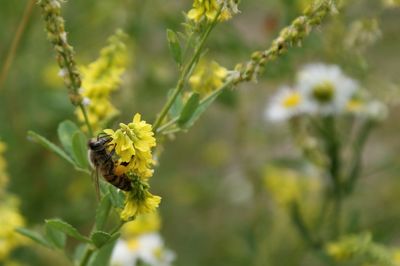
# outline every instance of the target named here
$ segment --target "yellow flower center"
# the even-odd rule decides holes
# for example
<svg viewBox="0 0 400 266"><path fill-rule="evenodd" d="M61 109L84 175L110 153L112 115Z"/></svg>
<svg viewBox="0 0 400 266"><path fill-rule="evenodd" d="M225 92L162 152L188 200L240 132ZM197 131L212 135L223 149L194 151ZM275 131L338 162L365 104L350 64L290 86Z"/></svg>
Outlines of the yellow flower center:
<svg viewBox="0 0 400 266"><path fill-rule="evenodd" d="M363 106L363 102L361 100L355 99L353 99L348 102L347 101L347 105L346 107L347 111L352 112L356 112L361 110Z"/></svg>
<svg viewBox="0 0 400 266"><path fill-rule="evenodd" d="M333 98L334 94L334 86L329 82L327 81L317 85L313 88L312 95L318 102L322 103L326 103L330 102Z"/></svg>
<svg viewBox="0 0 400 266"><path fill-rule="evenodd" d="M296 92L291 93L291 94L284 98L282 103L285 108L292 108L299 105L300 104L302 99L300 93Z"/></svg>
<svg viewBox="0 0 400 266"><path fill-rule="evenodd" d="M139 247L139 243L137 239L135 238L131 239L130 238L127 242L127 245L130 250L137 250Z"/></svg>

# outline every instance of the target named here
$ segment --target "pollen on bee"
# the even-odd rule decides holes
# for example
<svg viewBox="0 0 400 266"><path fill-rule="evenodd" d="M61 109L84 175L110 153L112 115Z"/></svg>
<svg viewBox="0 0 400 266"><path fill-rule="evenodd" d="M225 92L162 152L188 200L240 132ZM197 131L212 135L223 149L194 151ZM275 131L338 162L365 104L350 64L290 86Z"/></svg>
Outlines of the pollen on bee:
<svg viewBox="0 0 400 266"><path fill-rule="evenodd" d="M114 172L114 174L119 176L122 175L127 172L128 169L127 166L126 166L119 164L115 167Z"/></svg>

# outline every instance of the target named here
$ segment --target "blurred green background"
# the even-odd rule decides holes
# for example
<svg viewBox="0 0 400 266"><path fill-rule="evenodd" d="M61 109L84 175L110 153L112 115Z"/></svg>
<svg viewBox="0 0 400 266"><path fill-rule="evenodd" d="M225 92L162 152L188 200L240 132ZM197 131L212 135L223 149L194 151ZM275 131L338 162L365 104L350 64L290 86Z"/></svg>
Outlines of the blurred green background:
<svg viewBox="0 0 400 266"><path fill-rule="evenodd" d="M340 65L347 74L358 80L373 97L387 103L391 111L386 121L373 133L364 155L365 165L360 183L346 207L347 214L357 225L358 230L370 230L377 241L391 245L400 245L400 193L399 118L400 50L400 8L387 5L385 1L356 0L343 2L344 6L336 16L330 17L307 38L301 48L296 48L269 65L257 84L244 84L235 90L224 93L189 132L178 134L176 139L166 143L151 183L153 192L163 198L160 210L163 220L162 232L167 246L178 254L175 265L321 265L306 249L293 228L283 208L277 205L264 187L262 180L266 166L275 162L289 165L301 162L301 156L292 143L287 126L264 121L263 114L269 97L279 85L293 82L297 69L308 62L322 62ZM34 130L57 143L56 131L58 123L66 119L75 120L72 106L68 100L66 91L57 73L53 50L46 38L39 8L35 6L6 80L0 90L0 138L9 145L6 155L11 182L8 189L21 199L21 211L31 227L50 217L60 217L88 233L93 220L96 197L92 182L89 177L73 170L67 163L38 145L27 141L27 130ZM113 97L113 103L122 112L119 121L129 121L136 112L142 113L145 120L152 123L165 100L167 91L176 83L177 71L167 47L165 29L182 30L183 12L190 9L192 1L154 1L124 0L104 1L87 0L83 1L69 1L63 6L70 43L75 47L78 64L86 64L94 60L110 35L119 27L129 35L130 65L121 88ZM301 13L302 9L309 1L291 0L245 0L240 5L241 13L232 20L219 25L210 37L208 56L231 70L237 62L246 61L253 50L267 48L280 29ZM27 1L0 0L0 65L4 62ZM363 50L351 49L345 45L351 24L357 20L377 18L383 36ZM28 265L60 265L59 256L40 248L25 247L15 251L15 257Z"/></svg>

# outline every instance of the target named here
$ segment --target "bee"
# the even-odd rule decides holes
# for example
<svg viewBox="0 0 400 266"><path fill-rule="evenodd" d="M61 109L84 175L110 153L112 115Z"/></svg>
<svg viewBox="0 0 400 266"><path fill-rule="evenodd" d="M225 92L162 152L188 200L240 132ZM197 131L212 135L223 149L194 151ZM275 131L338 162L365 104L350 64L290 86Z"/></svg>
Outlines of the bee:
<svg viewBox="0 0 400 266"><path fill-rule="evenodd" d="M130 178L126 174L118 175L115 172L116 165L113 159L113 156L115 152L115 148L109 151L110 144L109 144L112 140L109 135L100 135L95 139L90 139L88 142L89 154L89 158L93 165L96 171L96 175L95 179L97 192L99 191L98 186L98 176L97 174L99 171L106 181L118 188L125 191L129 191L132 189L131 184Z"/></svg>

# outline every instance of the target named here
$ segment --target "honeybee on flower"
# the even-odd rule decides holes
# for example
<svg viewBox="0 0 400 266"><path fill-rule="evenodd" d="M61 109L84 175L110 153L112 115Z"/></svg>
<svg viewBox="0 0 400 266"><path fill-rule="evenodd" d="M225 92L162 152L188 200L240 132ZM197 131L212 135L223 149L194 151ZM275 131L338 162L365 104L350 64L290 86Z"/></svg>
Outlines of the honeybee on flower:
<svg viewBox="0 0 400 266"><path fill-rule="evenodd" d="M154 211L158 206L162 198L154 195L149 192L148 180L152 175L154 162L152 158L152 149L156 144L156 140L151 125L142 120L140 114L135 114L133 121L127 124L120 123L120 128L116 130L108 129L102 130L109 138L108 146L115 154L114 164L115 163L114 175L123 176L127 176L131 182L131 189L126 192L125 206L120 215L122 220L128 221L143 213L148 213Z"/></svg>

